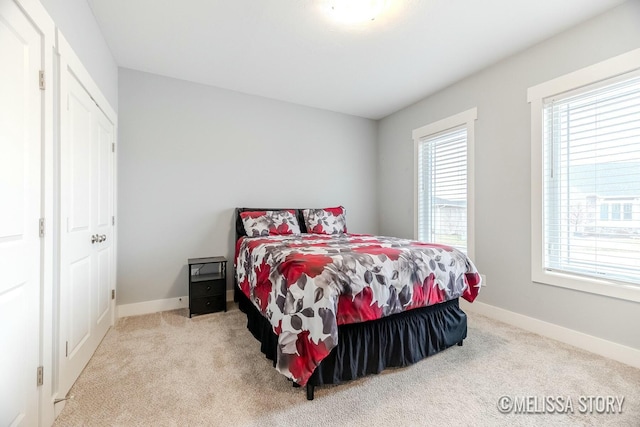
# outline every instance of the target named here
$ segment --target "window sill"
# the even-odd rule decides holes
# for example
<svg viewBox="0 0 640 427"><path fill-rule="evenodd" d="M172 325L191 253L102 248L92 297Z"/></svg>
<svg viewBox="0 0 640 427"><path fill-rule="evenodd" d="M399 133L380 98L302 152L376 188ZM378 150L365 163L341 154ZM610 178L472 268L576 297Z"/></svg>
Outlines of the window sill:
<svg viewBox="0 0 640 427"><path fill-rule="evenodd" d="M536 283L566 288L583 292L606 296L613 298L636 302L640 302L640 286L635 286L613 281L590 278L547 270L541 270L532 272L532 281Z"/></svg>

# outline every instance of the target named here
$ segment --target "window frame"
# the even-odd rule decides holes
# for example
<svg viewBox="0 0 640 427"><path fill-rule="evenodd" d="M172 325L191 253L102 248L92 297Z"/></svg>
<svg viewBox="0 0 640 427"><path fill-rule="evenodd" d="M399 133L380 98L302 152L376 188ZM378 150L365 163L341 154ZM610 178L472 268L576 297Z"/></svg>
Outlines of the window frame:
<svg viewBox="0 0 640 427"><path fill-rule="evenodd" d="M418 209L419 199L418 188L418 151L421 140L430 136L445 132L455 128L466 127L467 133L467 243L467 256L473 260L475 255L475 205L474 201L475 189L475 167L474 163L475 153L475 138L474 131L477 118L477 108L470 109L446 118L434 122L413 130L412 135L414 146L414 229L413 236L416 241L418 238Z"/></svg>
<svg viewBox="0 0 640 427"><path fill-rule="evenodd" d="M544 146L543 129L544 99L610 79L623 74L640 70L640 50L639 48L529 88L526 95L531 108L531 278L534 283L554 286L626 300L640 302L640 287L617 281L546 270L544 266L545 256L543 246L544 237L543 210L543 154Z"/></svg>
<svg viewBox="0 0 640 427"><path fill-rule="evenodd" d="M618 203L612 203L611 206L612 207L611 212L611 220L614 221L621 221L621 213L622 213L621 209L621 205L618 201Z"/></svg>
<svg viewBox="0 0 640 427"><path fill-rule="evenodd" d="M602 221L609 221L610 217L609 208L609 203L605 201L603 201L600 205L600 218L598 218Z"/></svg>
<svg viewBox="0 0 640 427"><path fill-rule="evenodd" d="M622 213L622 220L625 221L632 221L633 219L633 204L631 203L623 203L622 206L623 206Z"/></svg>

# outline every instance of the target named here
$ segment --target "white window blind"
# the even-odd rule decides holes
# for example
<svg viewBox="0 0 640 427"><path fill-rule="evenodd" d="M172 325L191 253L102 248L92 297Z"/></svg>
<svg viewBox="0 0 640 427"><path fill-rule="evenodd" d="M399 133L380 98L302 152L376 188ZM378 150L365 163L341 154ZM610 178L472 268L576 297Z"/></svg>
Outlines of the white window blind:
<svg viewBox="0 0 640 427"><path fill-rule="evenodd" d="M636 73L623 76L543 100L543 140L544 146L543 199L544 269L618 281L640 285L640 75Z"/></svg>
<svg viewBox="0 0 640 427"><path fill-rule="evenodd" d="M418 189L418 207L417 212L418 240L451 245L467 253L467 126L463 125L437 134L424 137L419 140L418 149L417 171Z"/></svg>

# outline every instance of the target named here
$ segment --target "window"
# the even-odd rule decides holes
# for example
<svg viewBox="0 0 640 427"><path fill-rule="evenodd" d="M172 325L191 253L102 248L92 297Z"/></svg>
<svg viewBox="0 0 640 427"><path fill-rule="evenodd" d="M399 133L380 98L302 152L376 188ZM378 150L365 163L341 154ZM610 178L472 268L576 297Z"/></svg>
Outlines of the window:
<svg viewBox="0 0 640 427"><path fill-rule="evenodd" d="M415 150L415 226L414 236L417 240L445 244L455 247L471 256L473 251L473 228L468 225L472 223L473 213L473 124L477 116L476 108L420 128L413 131Z"/></svg>
<svg viewBox="0 0 640 427"><path fill-rule="evenodd" d="M640 195L640 48L629 53L529 89L528 95L532 112L532 278L534 282L556 285L633 300L640 302L640 222L632 221L633 203Z"/></svg>
<svg viewBox="0 0 640 427"><path fill-rule="evenodd" d="M609 218L609 205L605 203L604 203L600 205L600 219L604 221L607 221Z"/></svg>
<svg viewBox="0 0 640 427"><path fill-rule="evenodd" d="M618 203L614 203L613 205L612 203L612 208L611 219L614 220L620 220L621 208L620 204Z"/></svg>

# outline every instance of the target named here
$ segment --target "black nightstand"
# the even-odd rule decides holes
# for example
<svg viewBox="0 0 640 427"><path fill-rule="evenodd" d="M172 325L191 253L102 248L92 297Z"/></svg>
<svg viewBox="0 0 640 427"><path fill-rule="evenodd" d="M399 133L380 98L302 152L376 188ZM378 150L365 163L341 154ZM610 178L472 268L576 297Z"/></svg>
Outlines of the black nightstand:
<svg viewBox="0 0 640 427"><path fill-rule="evenodd" d="M203 314L217 312L222 310L227 311L226 302L226 265L227 261L225 257L211 257L207 258L196 258L188 259L189 287L189 317L195 314Z"/></svg>

